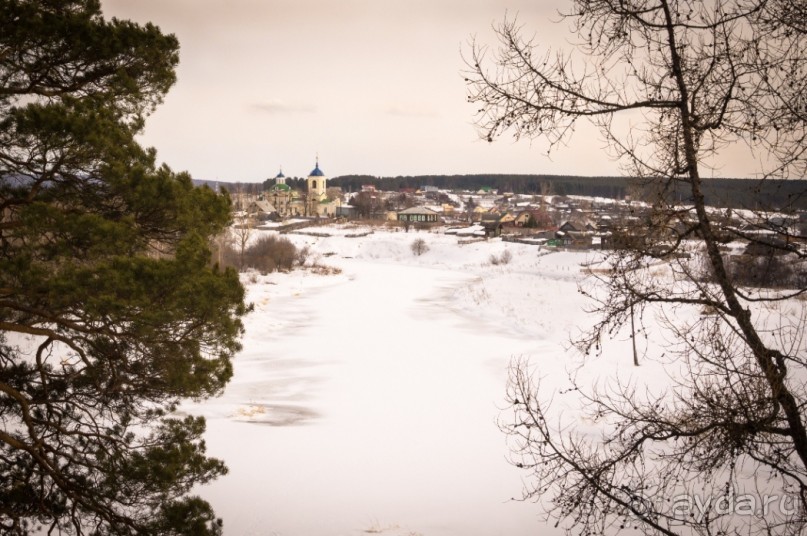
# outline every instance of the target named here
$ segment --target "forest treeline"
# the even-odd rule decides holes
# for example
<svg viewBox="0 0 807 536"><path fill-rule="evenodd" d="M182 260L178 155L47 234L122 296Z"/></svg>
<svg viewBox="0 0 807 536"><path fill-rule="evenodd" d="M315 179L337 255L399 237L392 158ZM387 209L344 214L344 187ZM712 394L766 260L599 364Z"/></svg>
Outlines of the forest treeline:
<svg viewBox="0 0 807 536"><path fill-rule="evenodd" d="M385 177L375 177L363 175L347 175L329 179L329 186L340 186L345 191L359 191L364 184L374 184L377 189L386 191L433 186L441 189L478 191L483 188L489 188L495 192L503 193L568 195L620 199L630 196L635 199L651 200L654 192L654 182L643 179L609 176L520 175L481 175L432 175ZM707 204L722 207L764 209L807 209L807 180L765 180L716 178L703 181ZM691 200L686 188L680 187L668 193L668 198L684 204Z"/></svg>

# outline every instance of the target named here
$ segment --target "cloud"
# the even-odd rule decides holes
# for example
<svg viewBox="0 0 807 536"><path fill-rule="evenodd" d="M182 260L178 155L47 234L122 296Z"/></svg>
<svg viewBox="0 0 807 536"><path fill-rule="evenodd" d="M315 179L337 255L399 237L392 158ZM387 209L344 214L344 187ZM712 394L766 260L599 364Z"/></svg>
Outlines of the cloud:
<svg viewBox="0 0 807 536"><path fill-rule="evenodd" d="M268 101L253 103L249 106L249 110L270 114L304 113L311 113L316 112L316 107L307 104L297 103L288 103L281 100L273 99Z"/></svg>

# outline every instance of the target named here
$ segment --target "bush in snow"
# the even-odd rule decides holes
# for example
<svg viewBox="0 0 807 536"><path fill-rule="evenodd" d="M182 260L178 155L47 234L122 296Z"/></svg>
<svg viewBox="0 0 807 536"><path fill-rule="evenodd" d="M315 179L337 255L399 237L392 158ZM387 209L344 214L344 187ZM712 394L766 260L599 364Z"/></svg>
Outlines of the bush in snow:
<svg viewBox="0 0 807 536"><path fill-rule="evenodd" d="M317 275L334 275L341 274L342 270L337 267L315 263L310 267L311 272Z"/></svg>
<svg viewBox="0 0 807 536"><path fill-rule="evenodd" d="M501 255L497 257L496 255L491 255L489 259L490 264L495 265L504 265L508 264L512 259L512 255L509 250L505 250Z"/></svg>
<svg viewBox="0 0 807 536"><path fill-rule="evenodd" d="M295 261L298 266L304 266L307 261L310 254L310 249L308 245L307 245L297 250L296 257Z"/></svg>
<svg viewBox="0 0 807 536"><path fill-rule="evenodd" d="M299 256L297 249L289 240L272 235L262 236L245 250L244 257L244 268L252 268L262 273L268 273L274 271L287 271L292 269Z"/></svg>
<svg viewBox="0 0 807 536"><path fill-rule="evenodd" d="M417 256L419 256L427 252L429 248L424 239L418 238L412 242L411 247L412 252Z"/></svg>

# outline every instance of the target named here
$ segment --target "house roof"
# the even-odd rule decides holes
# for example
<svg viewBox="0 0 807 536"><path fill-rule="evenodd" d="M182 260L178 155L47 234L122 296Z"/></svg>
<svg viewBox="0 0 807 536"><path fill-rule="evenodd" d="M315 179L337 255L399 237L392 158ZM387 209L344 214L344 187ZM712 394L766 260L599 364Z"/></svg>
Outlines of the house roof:
<svg viewBox="0 0 807 536"><path fill-rule="evenodd" d="M565 230L571 232L583 232L588 228L592 229L595 227L588 222L574 221L566 221L561 223L559 227L560 230Z"/></svg>
<svg viewBox="0 0 807 536"><path fill-rule="evenodd" d="M275 207L269 202L264 200L258 200L251 203L249 207L251 208L254 206L258 211L270 214L276 211Z"/></svg>
<svg viewBox="0 0 807 536"><path fill-rule="evenodd" d="M420 206L415 206L398 212L398 214L412 214L419 215L417 214L426 215L439 215L439 213L426 207Z"/></svg>

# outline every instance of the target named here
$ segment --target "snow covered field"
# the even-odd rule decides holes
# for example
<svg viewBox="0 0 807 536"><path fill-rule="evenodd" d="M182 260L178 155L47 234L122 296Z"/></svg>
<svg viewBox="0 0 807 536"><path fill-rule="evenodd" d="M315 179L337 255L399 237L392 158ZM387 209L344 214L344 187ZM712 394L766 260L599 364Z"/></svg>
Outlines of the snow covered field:
<svg viewBox="0 0 807 536"><path fill-rule="evenodd" d="M529 357L547 385L566 386L566 372L581 362L568 347L569 336L588 320L576 284L587 253L546 253L535 247L496 240L459 245L457 237L431 233L380 232L357 238L340 231L329 237L288 235L299 246L308 245L320 263L342 269L337 275L317 275L305 270L257 277L257 282L247 282L248 298L256 308L246 319L244 349L235 361L235 376L222 397L199 404L186 404L182 410L208 417L208 453L226 460L231 473L199 491L225 520L225 535L510 535L560 534L540 521L535 504L510 500L521 495L523 473L508 463L506 439L495 423L502 414L508 363L515 357ZM613 351L606 366L632 368L629 354ZM409 248L415 238L424 238L430 250L418 258ZM491 265L490 255L499 256L507 249L513 257L508 265Z"/></svg>

